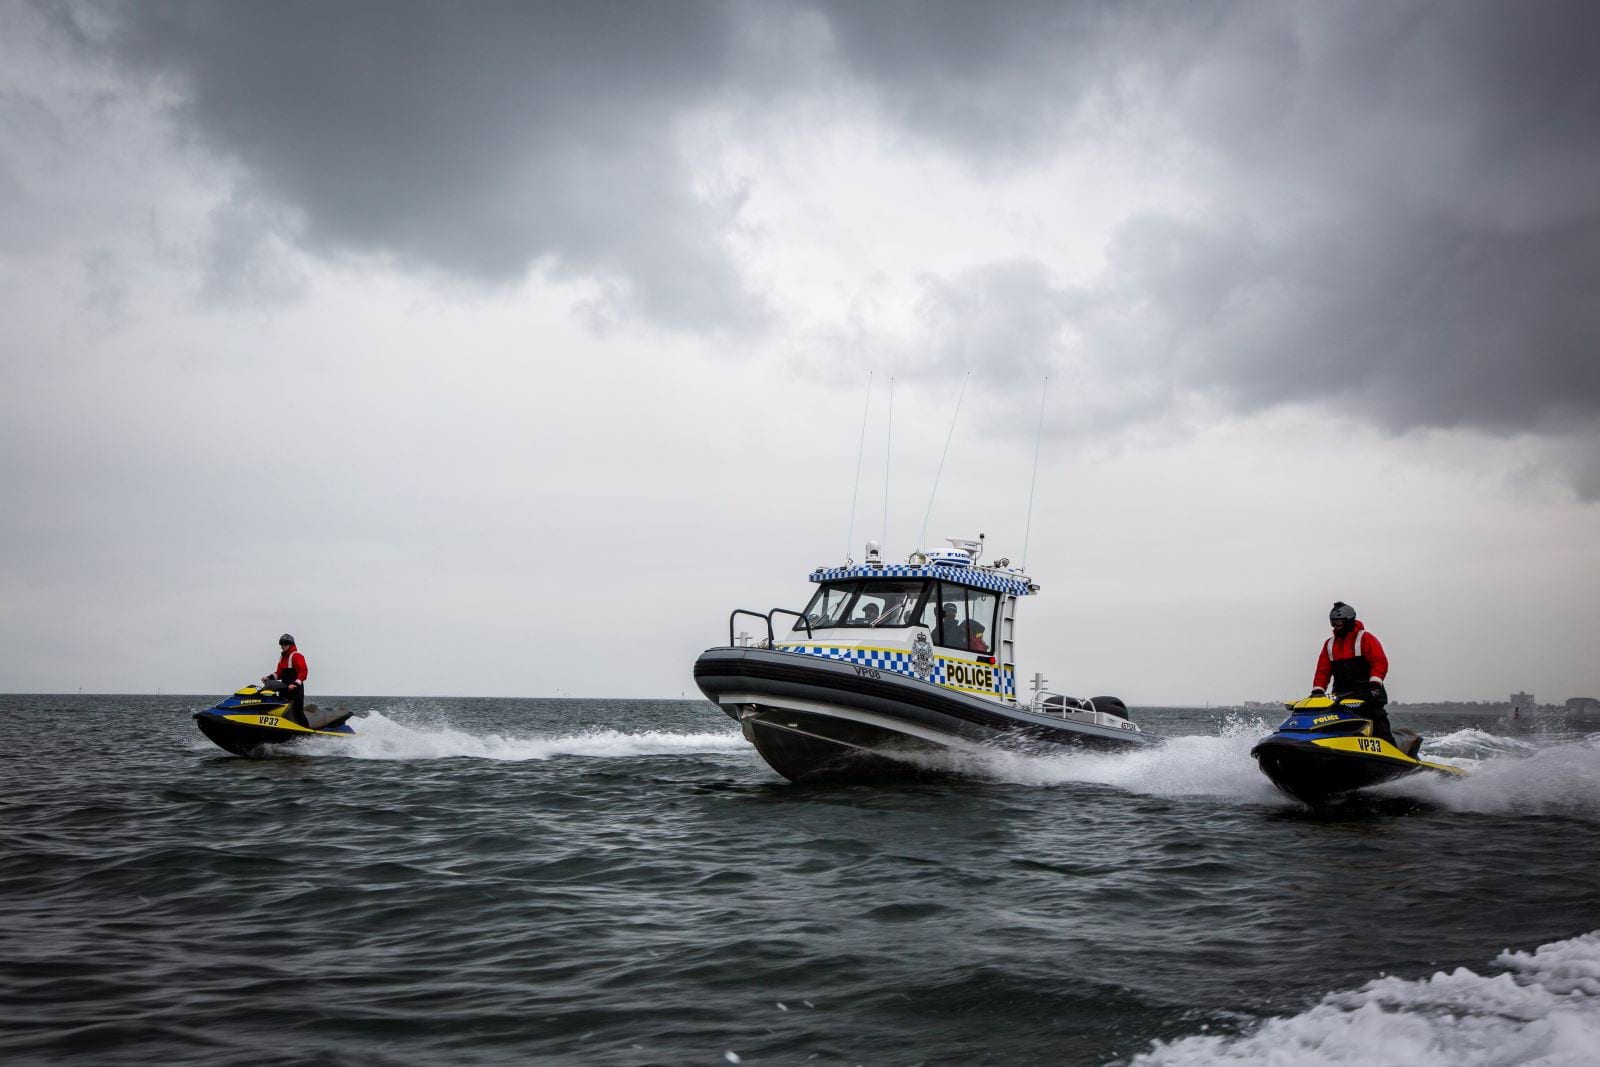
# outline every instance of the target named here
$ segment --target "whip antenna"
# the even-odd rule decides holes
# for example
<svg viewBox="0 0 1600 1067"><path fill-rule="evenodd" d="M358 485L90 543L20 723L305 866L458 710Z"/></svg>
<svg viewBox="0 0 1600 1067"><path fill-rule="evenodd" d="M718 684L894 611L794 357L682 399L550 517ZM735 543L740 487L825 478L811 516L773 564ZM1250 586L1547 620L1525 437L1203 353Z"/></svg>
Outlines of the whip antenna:
<svg viewBox="0 0 1600 1067"><path fill-rule="evenodd" d="M1041 391L1041 399L1038 422L1036 430L1036 446L1031 479L1023 550L1021 556L1021 570L1026 573L1029 540L1031 535L1031 518L1033 507L1042 432L1042 423L1045 407L1045 398L1048 386L1048 376L1045 376Z"/></svg>
<svg viewBox="0 0 1600 1067"><path fill-rule="evenodd" d="M888 410L888 417L886 435L886 462L884 480L883 535L882 545L887 552L887 533L889 509L889 495L892 441L892 418L893 410L894 378L891 377L889 385Z"/></svg>
<svg viewBox="0 0 1600 1067"><path fill-rule="evenodd" d="M926 547L925 540L927 527L942 471L948 452L967 383L970 376L970 370L964 376L962 385L952 418L944 448L934 481L918 545L918 551L924 551Z"/></svg>
<svg viewBox="0 0 1600 1067"><path fill-rule="evenodd" d="M858 461L853 492L845 559L848 563L852 558L850 554L854 543L853 525L855 517L864 448L865 435L870 404L873 374L869 370L869 374L858 453Z"/></svg>

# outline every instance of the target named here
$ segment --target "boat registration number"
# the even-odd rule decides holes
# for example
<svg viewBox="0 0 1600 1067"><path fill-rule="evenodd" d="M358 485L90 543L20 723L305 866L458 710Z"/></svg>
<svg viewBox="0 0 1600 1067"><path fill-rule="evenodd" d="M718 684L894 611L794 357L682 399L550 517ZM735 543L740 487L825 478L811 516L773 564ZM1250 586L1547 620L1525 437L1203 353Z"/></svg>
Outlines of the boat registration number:
<svg viewBox="0 0 1600 1067"><path fill-rule="evenodd" d="M1363 738L1357 739L1358 747L1361 751L1375 753L1381 753L1382 749L1382 743L1379 739Z"/></svg>
<svg viewBox="0 0 1600 1067"><path fill-rule="evenodd" d="M259 723L263 726L272 727L277 727L279 724L279 720L277 717L267 716L262 716Z"/></svg>

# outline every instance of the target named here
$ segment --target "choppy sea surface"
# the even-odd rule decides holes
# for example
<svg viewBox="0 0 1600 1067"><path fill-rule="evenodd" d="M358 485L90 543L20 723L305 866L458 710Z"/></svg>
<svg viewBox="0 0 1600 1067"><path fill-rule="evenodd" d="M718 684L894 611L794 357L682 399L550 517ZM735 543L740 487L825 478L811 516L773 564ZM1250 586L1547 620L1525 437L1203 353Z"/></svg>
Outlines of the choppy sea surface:
<svg viewBox="0 0 1600 1067"><path fill-rule="evenodd" d="M348 698L360 736L269 759L235 759L200 737L189 717L215 697L0 697L0 1062L128 1064L804 1064L1592 1064L1600 1061L1600 736L1560 724L1394 715L1429 737L1425 752L1471 769L1462 782L1404 782L1373 803L1318 816L1273 793L1247 754L1275 717L1194 708L1134 711L1167 744L1135 753L983 758L957 778L873 786L794 786L771 772L720 712L705 702Z"/></svg>

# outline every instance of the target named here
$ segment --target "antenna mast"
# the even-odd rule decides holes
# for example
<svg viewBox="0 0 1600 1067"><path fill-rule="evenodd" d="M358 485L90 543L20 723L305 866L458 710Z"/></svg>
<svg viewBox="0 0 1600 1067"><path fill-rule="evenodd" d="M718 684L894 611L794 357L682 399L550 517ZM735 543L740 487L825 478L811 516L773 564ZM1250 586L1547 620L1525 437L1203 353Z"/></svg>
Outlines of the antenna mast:
<svg viewBox="0 0 1600 1067"><path fill-rule="evenodd" d="M1048 386L1048 376L1045 376L1041 391L1041 399L1038 422L1036 429L1036 444L1032 475L1030 481L1030 490L1025 529L1024 545L1021 557L1021 569L1026 574L1029 541L1031 536L1031 518L1033 507L1042 432L1042 423L1045 407L1045 398Z"/></svg>
<svg viewBox="0 0 1600 1067"><path fill-rule="evenodd" d="M944 448L936 474L917 547L919 551L925 551L926 531L942 471L948 452L967 383L970 377L970 370L964 374L963 382L953 414Z"/></svg>
<svg viewBox="0 0 1600 1067"><path fill-rule="evenodd" d="M869 370L869 375L858 453L858 461L852 495L852 500L845 558L848 563L852 558L851 553L853 546L853 530L864 450L865 433L870 405L873 373Z"/></svg>
<svg viewBox="0 0 1600 1067"><path fill-rule="evenodd" d="M884 481L883 536L881 546L885 552L887 548L887 533L889 509L889 496L892 442L892 424L894 385L894 379L891 375L889 387L887 427L886 432L886 461Z"/></svg>

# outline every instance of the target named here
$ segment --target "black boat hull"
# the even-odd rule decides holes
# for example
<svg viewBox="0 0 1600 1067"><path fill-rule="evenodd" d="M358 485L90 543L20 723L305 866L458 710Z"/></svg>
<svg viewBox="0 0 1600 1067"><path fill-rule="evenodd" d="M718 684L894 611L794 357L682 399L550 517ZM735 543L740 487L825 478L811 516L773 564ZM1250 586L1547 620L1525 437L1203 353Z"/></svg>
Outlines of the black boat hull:
<svg viewBox="0 0 1600 1067"><path fill-rule="evenodd" d="M760 649L716 648L701 654L695 665L695 679L701 690L735 720L763 758L778 773L794 781L864 779L921 774L937 769L950 753L970 753L999 744L1032 750L1076 746L1130 748L1152 740L1130 726L1118 728L1071 722L957 692L905 675L789 652Z"/></svg>

